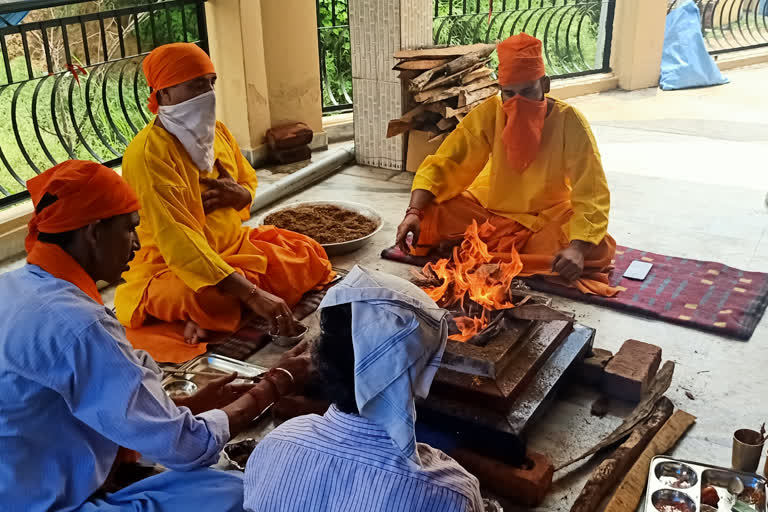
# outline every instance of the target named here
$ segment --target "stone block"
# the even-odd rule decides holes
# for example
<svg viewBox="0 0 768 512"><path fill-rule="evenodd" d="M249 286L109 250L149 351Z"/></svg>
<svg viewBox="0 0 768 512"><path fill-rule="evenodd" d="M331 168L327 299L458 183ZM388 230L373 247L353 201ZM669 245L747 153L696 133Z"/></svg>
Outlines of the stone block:
<svg viewBox="0 0 768 512"><path fill-rule="evenodd" d="M606 365L601 387L603 392L612 397L624 400L636 402L640 401L657 371L661 362L662 352L661 347L635 340L627 340L616 355Z"/></svg>

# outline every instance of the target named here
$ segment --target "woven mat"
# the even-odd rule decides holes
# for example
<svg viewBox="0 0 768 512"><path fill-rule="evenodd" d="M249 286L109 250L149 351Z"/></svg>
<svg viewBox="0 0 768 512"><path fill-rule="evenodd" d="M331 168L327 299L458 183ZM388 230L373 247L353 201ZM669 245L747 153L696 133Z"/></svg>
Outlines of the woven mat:
<svg viewBox="0 0 768 512"><path fill-rule="evenodd" d="M619 287L621 291L616 297L610 298L584 294L575 289L553 283L541 277L527 278L526 282L536 290L639 315L742 340L749 340L768 306L768 274L757 272L749 272L730 267L720 263L673 257L620 246L617 248L611 282L612 286ZM633 260L647 261L654 265L644 282L624 278L623 273ZM383 251L381 256L386 259L419 266L423 266L428 260L403 254L399 249L393 247Z"/></svg>

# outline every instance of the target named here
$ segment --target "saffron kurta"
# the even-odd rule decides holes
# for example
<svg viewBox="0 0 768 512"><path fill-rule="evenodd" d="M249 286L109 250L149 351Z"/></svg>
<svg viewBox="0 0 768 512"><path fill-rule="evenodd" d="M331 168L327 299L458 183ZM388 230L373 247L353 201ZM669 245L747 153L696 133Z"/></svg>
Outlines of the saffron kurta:
<svg viewBox="0 0 768 512"><path fill-rule="evenodd" d="M183 146L175 137L152 121L134 138L124 154L123 176L135 190L141 203L140 224L137 230L142 247L123 276L125 283L117 288L115 302L118 320L129 329L128 336L134 344L142 334L134 329L143 326L148 315L166 322L193 320L202 328L218 331L234 331L242 318L238 299L221 294L214 286L233 272L238 271L256 285L282 298L290 305L297 303L304 293L327 282L332 274L331 264L321 246L307 237L272 227L249 228L241 224L249 218L249 209L222 208L205 215L202 200L203 187L199 178L218 178L223 171L254 194L257 186L256 173L242 155L234 138L222 123L217 122L214 146L216 163L212 172L201 172L192 162ZM139 346L148 350L157 360L172 361L174 357L139 341Z"/></svg>
<svg viewBox="0 0 768 512"><path fill-rule="evenodd" d="M491 252L502 260L513 249L519 253L524 266L521 275L551 274L552 258L572 240L581 240L597 245L585 258L584 276L572 284L587 294L614 295L617 291L609 287L607 274L615 251L615 241L607 234L610 195L596 143L586 120L576 109L556 98L544 125L540 149L534 162L522 173L508 169L506 148L501 137L506 121L500 96L494 96L472 110L443 143L436 154L426 158L415 175L413 188L431 191L437 199L427 210L415 254L423 255L442 241L461 238L471 221L490 222L493 233L485 239Z"/></svg>

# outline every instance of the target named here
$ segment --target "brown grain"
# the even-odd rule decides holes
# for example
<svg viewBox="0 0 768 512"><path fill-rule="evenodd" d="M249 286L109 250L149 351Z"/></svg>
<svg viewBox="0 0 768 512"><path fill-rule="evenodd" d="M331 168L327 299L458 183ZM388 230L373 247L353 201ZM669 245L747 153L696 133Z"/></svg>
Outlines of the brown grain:
<svg viewBox="0 0 768 512"><path fill-rule="evenodd" d="M331 205L307 205L284 209L269 215L265 219L265 224L292 231L311 237L321 244L329 244L346 242L365 237L375 231L378 226L376 221L351 210Z"/></svg>

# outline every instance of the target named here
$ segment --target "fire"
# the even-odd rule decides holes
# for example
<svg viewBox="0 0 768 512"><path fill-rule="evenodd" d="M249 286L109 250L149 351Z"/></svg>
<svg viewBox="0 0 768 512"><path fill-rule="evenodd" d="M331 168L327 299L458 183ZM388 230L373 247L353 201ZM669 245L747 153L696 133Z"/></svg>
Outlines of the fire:
<svg viewBox="0 0 768 512"><path fill-rule="evenodd" d="M514 249L510 255L510 261L494 263L484 239L496 229L488 221L481 226L474 221L466 230L462 243L453 249L453 256L449 259L442 259L433 264L428 262L422 273L435 275L442 280L442 285L424 288L425 292L441 306L448 307L458 304L466 315L454 319L461 334L453 335L450 339L463 342L470 339L487 326L491 319L490 311L513 308L509 293L513 279L519 274L523 266L518 253ZM467 302L467 298L480 307L481 311L469 311L474 308Z"/></svg>

